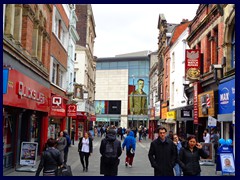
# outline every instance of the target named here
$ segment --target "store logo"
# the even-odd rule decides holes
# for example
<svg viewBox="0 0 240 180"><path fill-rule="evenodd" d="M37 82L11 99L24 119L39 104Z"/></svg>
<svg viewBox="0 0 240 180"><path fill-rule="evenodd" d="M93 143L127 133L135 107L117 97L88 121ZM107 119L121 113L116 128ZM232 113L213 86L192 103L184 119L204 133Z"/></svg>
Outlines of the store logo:
<svg viewBox="0 0 240 180"><path fill-rule="evenodd" d="M229 90L227 88L223 88L220 95L220 103L221 105L225 105L229 103Z"/></svg>
<svg viewBox="0 0 240 180"><path fill-rule="evenodd" d="M54 97L52 99L52 104L58 106L60 106L62 103L62 98L58 96Z"/></svg>
<svg viewBox="0 0 240 180"><path fill-rule="evenodd" d="M19 95L21 99L24 97L28 98L32 100L34 100L41 103L42 104L46 103L45 102L45 98L44 94L36 91L36 90L29 87L25 86L23 82L18 82L17 94Z"/></svg>

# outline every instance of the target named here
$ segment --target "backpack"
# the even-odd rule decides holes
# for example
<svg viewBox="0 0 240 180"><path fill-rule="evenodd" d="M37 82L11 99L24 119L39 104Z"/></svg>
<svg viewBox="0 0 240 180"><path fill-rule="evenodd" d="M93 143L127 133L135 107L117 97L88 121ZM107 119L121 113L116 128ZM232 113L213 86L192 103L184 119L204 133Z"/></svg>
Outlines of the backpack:
<svg viewBox="0 0 240 180"><path fill-rule="evenodd" d="M117 156L117 148L115 148L114 143L116 141L107 141L106 144L104 155L104 159L105 163L112 164L110 163L114 163L114 159L115 161L118 157Z"/></svg>

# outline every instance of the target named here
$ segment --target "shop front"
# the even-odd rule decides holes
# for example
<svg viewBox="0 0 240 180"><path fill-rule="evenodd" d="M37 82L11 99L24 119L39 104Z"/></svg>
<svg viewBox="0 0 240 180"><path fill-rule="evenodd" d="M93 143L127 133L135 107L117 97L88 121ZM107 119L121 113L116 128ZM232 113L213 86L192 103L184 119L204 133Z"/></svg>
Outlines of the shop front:
<svg viewBox="0 0 240 180"><path fill-rule="evenodd" d="M52 93L51 98L51 102L48 125L48 129L46 129L42 130L48 132L48 138L52 138L57 139L59 135L59 132L65 130L66 128L66 119L67 121L66 114L66 108L67 102L68 100L63 97L59 95L56 95Z"/></svg>
<svg viewBox="0 0 240 180"><path fill-rule="evenodd" d="M169 130L167 131L177 132L176 129L176 111L168 111L167 113L167 117L165 122L167 125L167 127L165 127Z"/></svg>
<svg viewBox="0 0 240 180"><path fill-rule="evenodd" d="M49 88L44 85L48 84L43 82L43 85L20 72L16 70L12 69L9 72L8 82L6 92L3 96L3 162L3 168L6 169L11 168L19 164L20 158L20 148L22 142L34 142L38 143L38 154L39 154L47 138L47 134L42 131L48 122L49 103L50 93Z"/></svg>
<svg viewBox="0 0 240 180"><path fill-rule="evenodd" d="M218 105L219 103L218 110L218 122L222 123L221 124L221 138L226 139L232 139L233 141L234 155L235 153L235 76L233 76L220 81L218 93Z"/></svg>

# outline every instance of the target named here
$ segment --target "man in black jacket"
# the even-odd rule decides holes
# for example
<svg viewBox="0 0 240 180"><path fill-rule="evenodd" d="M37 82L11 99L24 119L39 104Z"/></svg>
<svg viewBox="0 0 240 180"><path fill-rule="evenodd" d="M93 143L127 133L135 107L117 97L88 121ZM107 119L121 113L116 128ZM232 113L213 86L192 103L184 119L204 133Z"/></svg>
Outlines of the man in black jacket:
<svg viewBox="0 0 240 180"><path fill-rule="evenodd" d="M121 143L116 137L116 131L113 129L111 128L107 131L106 138L102 139L100 147L100 149L99 149L102 156L100 162L100 174L104 174L104 176L116 176L118 173L118 166L120 161L119 157L121 156L122 152Z"/></svg>
<svg viewBox="0 0 240 180"><path fill-rule="evenodd" d="M158 129L158 131L159 137L152 142L151 143L148 155L151 165L154 169L154 176L174 176L173 168L177 160L177 155L178 157L177 151L177 147L170 138L167 138L166 135L167 131L165 127L160 126Z"/></svg>

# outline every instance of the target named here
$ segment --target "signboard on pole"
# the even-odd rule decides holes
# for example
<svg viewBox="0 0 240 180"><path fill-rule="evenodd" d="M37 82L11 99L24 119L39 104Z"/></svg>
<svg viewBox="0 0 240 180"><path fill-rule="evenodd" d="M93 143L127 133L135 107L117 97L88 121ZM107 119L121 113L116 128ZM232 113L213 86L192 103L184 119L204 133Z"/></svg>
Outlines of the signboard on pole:
<svg viewBox="0 0 240 180"><path fill-rule="evenodd" d="M212 127L210 128L215 127L216 127L217 123L217 119L213 118L212 116L208 116L208 127Z"/></svg>
<svg viewBox="0 0 240 180"><path fill-rule="evenodd" d="M36 165L37 157L38 143L34 142L22 142L21 149L20 161L20 165L34 166Z"/></svg>

